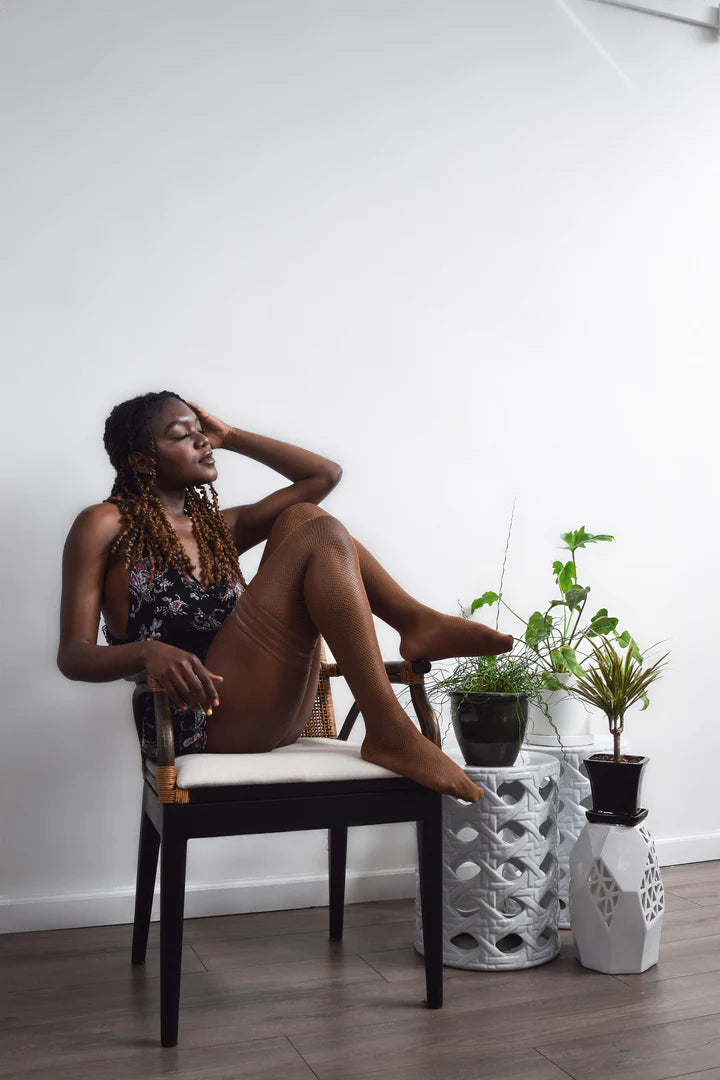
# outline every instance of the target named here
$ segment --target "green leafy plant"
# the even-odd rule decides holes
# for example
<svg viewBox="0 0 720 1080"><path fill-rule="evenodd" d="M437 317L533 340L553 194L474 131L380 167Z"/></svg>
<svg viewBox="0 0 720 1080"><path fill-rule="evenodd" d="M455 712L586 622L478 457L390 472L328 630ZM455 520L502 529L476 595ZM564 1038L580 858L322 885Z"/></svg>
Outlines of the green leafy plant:
<svg viewBox="0 0 720 1080"><path fill-rule="evenodd" d="M594 660L594 665L577 677L572 694L605 712L613 739L613 761L621 761L620 739L624 729L624 716L628 709L639 701L643 701L642 712L649 706L646 689L662 675L662 668L666 666L669 653L665 653L649 668L642 668L643 656L638 659L632 646L626 646L627 651L623 657L607 638L598 644L591 643Z"/></svg>
<svg viewBox="0 0 720 1080"><path fill-rule="evenodd" d="M588 533L583 525L579 529L561 534L565 550L570 552L570 559L553 561L552 572L561 597L552 599L544 613L536 609L526 620L510 607L503 597L501 576L500 592L488 591L471 603L470 614L483 607L498 603L498 616L500 603L525 626L523 642L536 656L543 669L543 686L549 690L560 690L563 685L556 674L569 672L577 676L584 675L584 664L592 654L588 650L593 638L614 639L622 648L629 647L633 656L641 663L641 655L634 639L627 630L617 633L618 618L609 615L607 608L601 608L582 626L582 621L591 588L579 583L576 552L592 543L615 541L613 535Z"/></svg>
<svg viewBox="0 0 720 1080"><path fill-rule="evenodd" d="M461 658L451 673L442 678L437 678L432 681L433 689L455 693L493 692L523 694L531 698L537 695L542 688L535 658L525 653L513 652L496 655Z"/></svg>
<svg viewBox="0 0 720 1080"><path fill-rule="evenodd" d="M547 714L547 706L542 695L543 683L535 656L527 650L500 654L496 656L484 656L461 658L449 674L428 676L426 683L432 699L441 706L453 694L461 694L461 700L473 693L505 693L525 696ZM517 710L518 722L523 718L518 700Z"/></svg>

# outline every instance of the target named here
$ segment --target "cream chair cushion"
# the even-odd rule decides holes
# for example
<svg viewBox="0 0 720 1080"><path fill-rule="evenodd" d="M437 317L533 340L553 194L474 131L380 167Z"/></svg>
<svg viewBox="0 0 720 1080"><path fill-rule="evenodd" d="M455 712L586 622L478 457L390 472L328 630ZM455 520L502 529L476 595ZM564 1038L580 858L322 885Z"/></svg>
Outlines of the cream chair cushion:
<svg viewBox="0 0 720 1080"><path fill-rule="evenodd" d="M177 787L185 789L199 787L280 783L359 780L371 780L385 778L398 778L398 774L378 765L363 760L360 755L360 745L323 737L301 737L293 744L263 753L231 754L192 753L176 757ZM157 772L157 764L147 761L147 767L154 776Z"/></svg>

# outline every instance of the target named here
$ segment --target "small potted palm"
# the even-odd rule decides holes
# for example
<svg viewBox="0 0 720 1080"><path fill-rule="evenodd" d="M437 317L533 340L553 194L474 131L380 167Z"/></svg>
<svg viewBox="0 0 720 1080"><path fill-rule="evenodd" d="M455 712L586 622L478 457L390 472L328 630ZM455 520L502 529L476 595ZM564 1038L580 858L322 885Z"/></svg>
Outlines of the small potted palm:
<svg viewBox="0 0 720 1080"><path fill-rule="evenodd" d="M639 794L642 775L649 759L645 756L625 755L621 753L621 736L624 730L625 713L641 700L643 712L648 706L647 688L660 677L667 662L668 653L664 654L651 667L643 668L643 656L638 660L633 643L622 656L608 639L603 639L599 644L591 643L594 656L594 664L582 674L576 674L572 695L605 712L614 746L612 754L598 753L584 759L591 785L593 808L587 811L587 817L592 822L611 824L635 825L647 816L647 810L639 807Z"/></svg>
<svg viewBox="0 0 720 1080"><path fill-rule="evenodd" d="M605 712L613 739L613 754L594 754L585 760L592 790L593 809L585 811L588 819L569 856L571 925L578 958L585 967L611 974L637 973L657 964L664 911L664 891L655 846L646 827L640 825L648 811L638 806L640 783L648 758L622 754L621 741L627 709L640 701L648 708L647 688L661 675L668 653L649 667L643 667L643 656L638 660L631 645L622 656L609 640L593 644L594 662L576 681L572 693Z"/></svg>

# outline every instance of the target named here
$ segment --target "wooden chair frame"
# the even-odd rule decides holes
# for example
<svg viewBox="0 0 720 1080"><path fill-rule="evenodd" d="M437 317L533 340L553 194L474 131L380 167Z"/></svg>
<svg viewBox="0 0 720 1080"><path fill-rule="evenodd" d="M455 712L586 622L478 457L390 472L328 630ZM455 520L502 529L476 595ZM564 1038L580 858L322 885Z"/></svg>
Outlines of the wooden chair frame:
<svg viewBox="0 0 720 1080"><path fill-rule="evenodd" d="M320 829L328 828L329 908L329 940L341 941L343 930L347 837L348 826L416 821L423 928L427 1007L437 1009L443 1005L442 935L442 795L406 778L263 784L182 789L177 787L173 729L167 694L148 685L139 675L132 702L137 725L142 696L153 692L159 757L156 776L150 771L145 760L131 962L140 965L145 959L159 853L160 857L160 960L161 1046L176 1046L178 1037L187 842L191 838ZM425 691L424 676L431 668L430 662L384 662L391 683L407 684L422 733L440 746L439 728ZM329 679L342 673L336 664L322 663L316 706L324 710L327 731L346 741L360 712L356 702L352 704L339 735L335 735ZM318 734L309 724L303 734Z"/></svg>

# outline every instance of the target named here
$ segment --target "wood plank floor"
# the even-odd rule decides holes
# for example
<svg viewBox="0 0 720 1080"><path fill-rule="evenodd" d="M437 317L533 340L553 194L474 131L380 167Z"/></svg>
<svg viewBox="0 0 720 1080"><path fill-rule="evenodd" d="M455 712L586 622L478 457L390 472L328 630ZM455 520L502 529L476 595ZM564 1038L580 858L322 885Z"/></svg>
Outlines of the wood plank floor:
<svg viewBox="0 0 720 1080"><path fill-rule="evenodd" d="M720 861L667 868L663 872L668 900L659 965L641 975L609 976L583 969L575 958L570 931L564 931L561 955L551 964L524 971L488 974L445 968L445 1007L435 1012L424 1008L424 961L413 951L414 907L411 899L348 905L344 941L332 944L327 937L327 909L319 908L186 920L179 1046L163 1050L159 1044L158 924L152 924L146 965L132 968L129 961L131 928L125 925L0 936L0 1077L58 1080L121 1080L175 1077L196 1080L409 1080L660 1080L679 1077L720 1080Z"/></svg>

